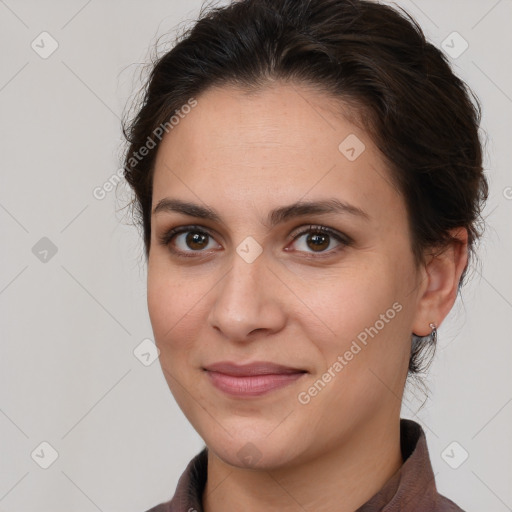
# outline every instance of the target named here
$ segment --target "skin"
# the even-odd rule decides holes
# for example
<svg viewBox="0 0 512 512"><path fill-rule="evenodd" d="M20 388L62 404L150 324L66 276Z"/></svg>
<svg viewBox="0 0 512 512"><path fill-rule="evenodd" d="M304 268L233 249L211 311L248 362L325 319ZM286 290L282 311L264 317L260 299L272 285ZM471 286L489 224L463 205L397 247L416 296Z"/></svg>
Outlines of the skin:
<svg viewBox="0 0 512 512"><path fill-rule="evenodd" d="M223 220L213 221L165 210L153 215L148 271L148 308L164 374L177 403L208 447L208 477L202 503L206 512L232 510L353 511L370 499L401 466L399 419L410 351L411 334L428 335L430 321L439 326L455 302L458 282L467 261L467 232L462 228L451 233L460 240L419 266L414 262L404 199L391 182L385 161L366 133L333 108L333 99L304 85L277 82L250 95L232 87L211 88L198 97L198 105L164 138L158 151L154 175L153 208L166 197L213 208ZM203 366L225 360L243 363L262 360L308 370L297 382L259 397L233 398L213 387ZM335 198L364 210L369 219L345 213L307 214L270 227L266 219L270 210L299 201L312 201ZM360 333L377 322L396 302L403 307L307 404L299 403L298 394L308 390L349 348ZM186 244L186 234L177 235L167 247L159 239L172 227L197 225L209 234L201 245ZM309 226L325 226L354 239L347 247L328 235L320 249L308 240ZM367 147L355 161L348 160L337 147L349 134L355 134ZM250 264L235 249L250 235L264 251ZM194 255L188 258L171 253L171 248ZM241 458L239 450L254 457ZM295 241L289 236L304 231Z"/></svg>

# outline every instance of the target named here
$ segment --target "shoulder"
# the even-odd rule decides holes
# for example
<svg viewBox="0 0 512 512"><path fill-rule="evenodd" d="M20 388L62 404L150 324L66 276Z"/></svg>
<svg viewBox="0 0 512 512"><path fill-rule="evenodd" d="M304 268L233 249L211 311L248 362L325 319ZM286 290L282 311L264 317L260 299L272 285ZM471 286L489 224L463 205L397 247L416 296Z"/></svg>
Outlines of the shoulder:
<svg viewBox="0 0 512 512"><path fill-rule="evenodd" d="M438 493L437 498L435 512L466 512L451 500L444 496Z"/></svg>

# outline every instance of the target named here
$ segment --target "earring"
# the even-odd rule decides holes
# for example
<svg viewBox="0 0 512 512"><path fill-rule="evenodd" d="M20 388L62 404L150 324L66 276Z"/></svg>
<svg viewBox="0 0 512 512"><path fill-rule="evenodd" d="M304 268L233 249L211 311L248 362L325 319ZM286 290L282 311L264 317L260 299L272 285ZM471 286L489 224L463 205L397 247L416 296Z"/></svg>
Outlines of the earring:
<svg viewBox="0 0 512 512"><path fill-rule="evenodd" d="M419 345L430 344L436 345L435 344L437 341L437 327L435 323L430 323L429 325L431 329L431 334L424 336L419 336L413 333L412 334L412 350L414 351Z"/></svg>

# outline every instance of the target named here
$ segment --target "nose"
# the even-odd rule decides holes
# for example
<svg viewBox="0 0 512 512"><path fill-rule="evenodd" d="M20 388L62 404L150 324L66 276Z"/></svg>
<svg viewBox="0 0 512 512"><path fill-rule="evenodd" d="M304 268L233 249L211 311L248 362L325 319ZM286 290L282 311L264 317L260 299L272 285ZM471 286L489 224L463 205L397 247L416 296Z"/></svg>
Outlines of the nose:
<svg viewBox="0 0 512 512"><path fill-rule="evenodd" d="M209 324L223 335L225 339L239 343L246 343L279 331L284 327L286 319L285 307L281 300L283 296L283 285L269 266L263 253L254 261L249 263L234 252L231 268L212 290L214 299L208 318Z"/></svg>

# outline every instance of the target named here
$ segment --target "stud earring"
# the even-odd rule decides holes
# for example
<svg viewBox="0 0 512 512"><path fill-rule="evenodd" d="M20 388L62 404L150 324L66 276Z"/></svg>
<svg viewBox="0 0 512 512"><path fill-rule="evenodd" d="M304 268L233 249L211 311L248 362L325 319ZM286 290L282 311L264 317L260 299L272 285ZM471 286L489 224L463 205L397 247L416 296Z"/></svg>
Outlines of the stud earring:
<svg viewBox="0 0 512 512"><path fill-rule="evenodd" d="M437 327L435 323L430 323L429 325L431 329L431 334L424 336L419 336L413 333L412 334L412 346L413 352L418 345L431 344L435 344L437 341Z"/></svg>

